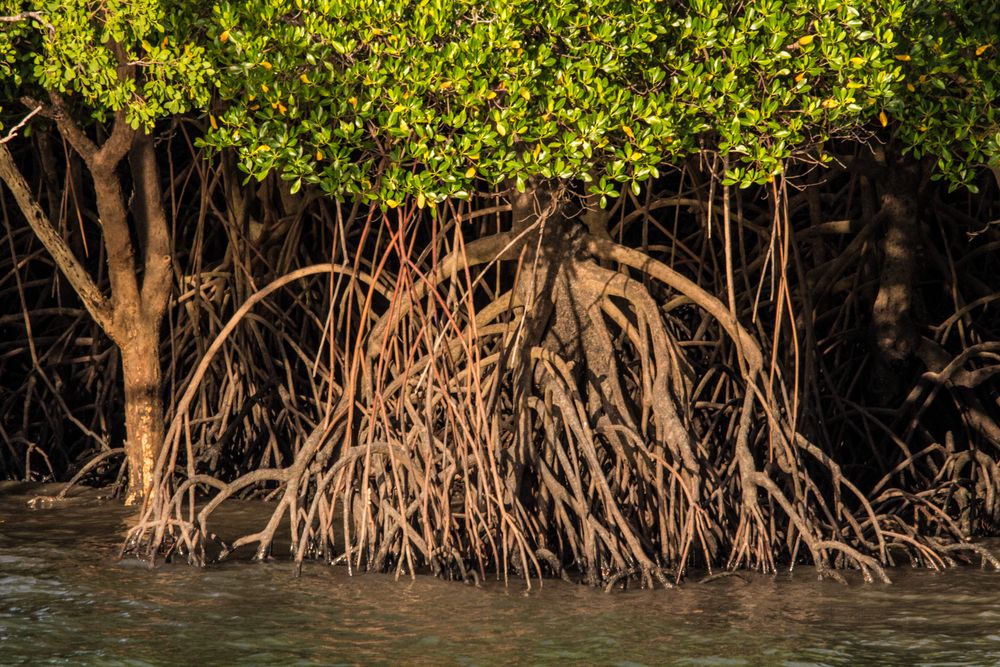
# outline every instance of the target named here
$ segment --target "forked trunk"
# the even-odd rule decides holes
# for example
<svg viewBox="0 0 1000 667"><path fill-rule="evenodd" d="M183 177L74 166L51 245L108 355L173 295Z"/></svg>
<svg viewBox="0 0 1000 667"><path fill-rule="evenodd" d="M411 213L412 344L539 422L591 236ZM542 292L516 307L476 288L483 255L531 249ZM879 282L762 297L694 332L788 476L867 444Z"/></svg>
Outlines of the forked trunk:
<svg viewBox="0 0 1000 667"><path fill-rule="evenodd" d="M0 143L0 179L8 185L28 223L72 285L89 313L121 351L125 400L126 450L129 472L129 487L126 503L131 505L150 494L158 454L163 440L163 413L159 351L159 329L168 304L171 286L170 241L151 136L134 132L119 112L109 138L99 148L66 114L59 97L53 94L54 107L45 113L55 119L62 135L80 155L91 174L105 249L111 293L110 298L103 294L31 193L8 148ZM131 202L132 228L129 223L129 210L117 169L127 154L132 171L134 192Z"/></svg>

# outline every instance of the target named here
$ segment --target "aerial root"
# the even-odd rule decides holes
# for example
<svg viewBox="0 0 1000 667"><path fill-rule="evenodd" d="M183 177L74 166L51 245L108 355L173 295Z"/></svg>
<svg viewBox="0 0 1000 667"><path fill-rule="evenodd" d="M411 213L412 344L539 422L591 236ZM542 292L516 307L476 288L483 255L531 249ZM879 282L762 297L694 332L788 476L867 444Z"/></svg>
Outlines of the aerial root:
<svg viewBox="0 0 1000 667"><path fill-rule="evenodd" d="M705 275L589 233L548 241L541 230L567 221L539 209L530 223L502 233L484 224L467 244L461 216L444 217L431 248L414 253L418 231L409 212L377 235L383 258L330 273L329 315L312 319L325 344L291 356L317 372L305 387L275 390L275 402L295 439L254 451L262 476L203 470L233 453L208 456L195 439L205 437L190 411L201 383L231 360L228 342L209 347L218 360L199 363L174 419L168 456L163 495L138 530L154 532L150 545L174 532L182 544L199 544L187 531L207 535L212 512L229 498L254 493L279 499L266 529L228 542L229 547L255 542L266 553L277 530L290 532L296 563L311 555L358 570L432 573L478 584L487 572L531 578L544 572L613 590L635 580L648 587L681 581L688 568L749 567L773 573L780 561L810 561L822 577L845 580L837 568L856 567L867 581L889 581L885 568L902 551L921 564L946 565L962 545L944 546L892 520L892 510L902 505L943 535L953 536L961 527L947 515L952 496L904 495L892 486L901 474L936 467L921 482L981 469L983 480L998 477L984 457L938 446L883 465L874 493L839 465L823 435L806 439L795 380L783 377L780 350L765 349L759 338L766 328L745 303L753 291L746 275ZM223 337L239 340L243 326L267 331L265 318L254 320L242 309L243 324L217 328ZM217 429L230 434L253 416L266 394L255 390L235 426ZM747 292L724 304L713 291L744 279ZM711 247L689 249L677 239L682 256L713 252ZM282 345L300 347L303 336L284 334ZM857 428L870 428L878 417L869 410ZM208 503L193 508L198 491Z"/></svg>

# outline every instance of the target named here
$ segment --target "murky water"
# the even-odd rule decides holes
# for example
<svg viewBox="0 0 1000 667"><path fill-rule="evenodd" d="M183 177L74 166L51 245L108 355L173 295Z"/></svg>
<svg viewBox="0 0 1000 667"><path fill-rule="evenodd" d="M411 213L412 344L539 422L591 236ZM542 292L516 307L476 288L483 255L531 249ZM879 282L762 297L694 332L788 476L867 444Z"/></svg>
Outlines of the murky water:
<svg viewBox="0 0 1000 667"><path fill-rule="evenodd" d="M703 585L689 584L676 590L611 594L552 581L526 595L522 585L489 585L482 590L423 577L413 580L371 575L349 577L344 569L314 564L294 579L288 564L235 563L201 570L184 566L164 566L151 571L133 562L116 562L116 549L129 513L119 505L85 496L53 509L26 510L25 495L0 492L0 664L334 664L381 663L428 664L801 665L809 664L1000 665L1000 574L969 569L940 573L895 570L893 586L817 582L805 568L792 577L727 578Z"/></svg>

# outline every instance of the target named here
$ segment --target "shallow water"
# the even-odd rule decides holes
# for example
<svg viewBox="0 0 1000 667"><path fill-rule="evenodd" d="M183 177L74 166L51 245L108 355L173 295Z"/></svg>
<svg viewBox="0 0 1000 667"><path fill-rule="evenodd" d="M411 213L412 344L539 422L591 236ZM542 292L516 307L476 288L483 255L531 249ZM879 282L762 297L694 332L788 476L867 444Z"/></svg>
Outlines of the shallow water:
<svg viewBox="0 0 1000 667"><path fill-rule="evenodd" d="M91 493L50 509L25 509L26 495L0 492L0 664L335 664L380 663L490 665L496 664L723 665L1000 665L1000 574L970 568L940 573L895 569L892 586L819 582L804 568L793 577L730 577L702 585L689 584L675 590L638 591L608 595L585 587L550 582L525 594L522 584L474 588L421 576L414 580L372 575L350 577L342 567L306 566L298 579L287 564L235 563L204 569L168 565L151 571L134 561L116 562L116 551L130 514L117 503L100 501Z"/></svg>

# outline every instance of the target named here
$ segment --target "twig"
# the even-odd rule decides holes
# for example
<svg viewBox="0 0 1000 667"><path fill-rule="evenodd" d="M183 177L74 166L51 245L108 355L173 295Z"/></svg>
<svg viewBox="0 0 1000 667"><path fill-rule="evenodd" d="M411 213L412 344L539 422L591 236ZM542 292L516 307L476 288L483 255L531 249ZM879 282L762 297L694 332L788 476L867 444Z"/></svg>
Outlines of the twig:
<svg viewBox="0 0 1000 667"><path fill-rule="evenodd" d="M0 144L5 144L16 138L18 133L30 120L34 116L42 111L43 105L39 105L34 108L16 125L10 129L4 137L0 140Z"/></svg>

